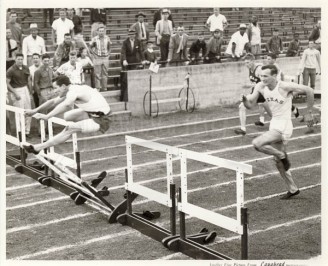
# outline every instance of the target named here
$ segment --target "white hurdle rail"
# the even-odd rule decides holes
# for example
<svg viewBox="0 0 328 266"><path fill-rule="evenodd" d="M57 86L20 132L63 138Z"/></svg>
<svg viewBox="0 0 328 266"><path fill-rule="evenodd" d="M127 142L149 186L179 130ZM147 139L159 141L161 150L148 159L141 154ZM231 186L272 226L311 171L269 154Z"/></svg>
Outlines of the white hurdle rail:
<svg viewBox="0 0 328 266"><path fill-rule="evenodd" d="M6 105L6 111L9 111L15 113L16 134L16 137L6 134L6 141L13 144L17 146L20 146L20 142L22 141L24 142L26 141L25 130L25 111L24 109L8 105ZM21 134L21 141L19 138L19 131ZM19 129L20 127L20 131Z"/></svg>
<svg viewBox="0 0 328 266"><path fill-rule="evenodd" d="M179 154L181 162L181 202L178 202L178 210L185 213L228 230L241 235L243 234L243 228L241 218L241 208L244 207L244 173L252 174L252 166L243 163L239 163L234 161L220 158L210 155L181 149ZM188 178L187 173L187 159L189 159L205 163L232 170L236 171L236 182L237 190L236 188L237 202L236 206L237 212L237 220L195 205L188 202L188 191L187 182Z"/></svg>
<svg viewBox="0 0 328 266"><path fill-rule="evenodd" d="M174 147L169 146L141 139L129 136L125 136L126 143L127 165L127 181L125 185L125 189L150 199L168 207L172 207L172 204L170 192L170 186L173 182L173 169L172 162L174 156L179 157L179 149ZM151 189L141 185L134 182L133 177L132 149L132 144L143 147L166 153L167 173L167 193L165 194Z"/></svg>

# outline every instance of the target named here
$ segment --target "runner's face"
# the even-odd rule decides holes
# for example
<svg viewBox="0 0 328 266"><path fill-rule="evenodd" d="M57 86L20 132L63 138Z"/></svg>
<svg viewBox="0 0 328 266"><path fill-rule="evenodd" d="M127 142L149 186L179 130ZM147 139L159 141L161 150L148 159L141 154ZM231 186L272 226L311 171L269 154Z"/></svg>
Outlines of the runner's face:
<svg viewBox="0 0 328 266"><path fill-rule="evenodd" d="M276 80L276 75L271 75L271 70L269 69L264 69L266 70L262 70L260 78L264 85L268 85L273 84Z"/></svg>
<svg viewBox="0 0 328 266"><path fill-rule="evenodd" d="M65 85L64 84L60 86L59 87L55 81L54 86L57 91L59 96L62 97L66 95L68 91L68 87Z"/></svg>

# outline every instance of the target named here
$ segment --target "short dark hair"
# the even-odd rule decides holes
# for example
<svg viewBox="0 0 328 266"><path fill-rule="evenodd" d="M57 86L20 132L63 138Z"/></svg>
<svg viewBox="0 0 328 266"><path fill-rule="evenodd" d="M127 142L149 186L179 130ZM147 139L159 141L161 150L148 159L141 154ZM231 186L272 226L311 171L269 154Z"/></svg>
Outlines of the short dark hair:
<svg viewBox="0 0 328 266"><path fill-rule="evenodd" d="M40 59L40 54L36 53L33 53L32 55L32 59L34 55L35 57L35 55L39 57Z"/></svg>
<svg viewBox="0 0 328 266"><path fill-rule="evenodd" d="M65 11L67 11L66 8L60 8L58 12L63 11L67 12Z"/></svg>
<svg viewBox="0 0 328 266"><path fill-rule="evenodd" d="M17 53L15 57L17 58L18 57L23 57L24 59L24 55L21 53Z"/></svg>
<svg viewBox="0 0 328 266"><path fill-rule="evenodd" d="M70 79L65 75L61 75L57 77L55 81L55 82L60 88L62 85L66 85L67 86L71 84Z"/></svg>
<svg viewBox="0 0 328 266"><path fill-rule="evenodd" d="M15 14L17 15L17 12L15 11L10 11L10 15Z"/></svg>
<svg viewBox="0 0 328 266"><path fill-rule="evenodd" d="M261 69L263 70L270 69L270 74L272 75L276 75L278 74L278 70L276 66L271 64L263 66L262 67Z"/></svg>
<svg viewBox="0 0 328 266"><path fill-rule="evenodd" d="M277 59L277 55L274 53L268 53L267 56L269 56L273 59Z"/></svg>
<svg viewBox="0 0 328 266"><path fill-rule="evenodd" d="M70 36L71 38L71 34L69 33L65 33L64 36L65 39L65 36Z"/></svg>
<svg viewBox="0 0 328 266"><path fill-rule="evenodd" d="M51 59L50 58L49 54L43 54L41 58L42 58L42 60L47 58Z"/></svg>
<svg viewBox="0 0 328 266"><path fill-rule="evenodd" d="M244 58L244 60L251 60L251 61L255 60L255 56L251 53L247 53Z"/></svg>
<svg viewBox="0 0 328 266"><path fill-rule="evenodd" d="M74 50L75 51L71 51L69 54L69 56L77 56L77 52Z"/></svg>

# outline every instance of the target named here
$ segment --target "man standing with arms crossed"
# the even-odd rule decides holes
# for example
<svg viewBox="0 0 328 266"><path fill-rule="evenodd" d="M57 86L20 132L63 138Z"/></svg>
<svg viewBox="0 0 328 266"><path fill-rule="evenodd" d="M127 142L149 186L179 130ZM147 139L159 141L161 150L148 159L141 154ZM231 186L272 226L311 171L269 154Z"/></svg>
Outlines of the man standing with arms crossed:
<svg viewBox="0 0 328 266"><path fill-rule="evenodd" d="M290 169L290 162L287 156L286 150L287 142L291 138L293 130L293 126L291 118L291 110L293 93L306 93L307 97L307 112L304 119L309 123L313 123L313 117L312 113L313 109L314 97L313 91L310 87L290 82L278 81L277 78L278 70L276 66L272 65L267 65L262 67L261 78L261 82L257 83L252 94L246 96L242 95L242 100L245 107L249 109L256 104L257 100L261 95L264 97L268 104L272 113L272 117L269 130L253 140L252 144L256 150L265 154L273 155L276 162L276 166L281 176L285 181L289 191L281 199L286 200L294 196L298 195L300 191L293 180Z"/></svg>

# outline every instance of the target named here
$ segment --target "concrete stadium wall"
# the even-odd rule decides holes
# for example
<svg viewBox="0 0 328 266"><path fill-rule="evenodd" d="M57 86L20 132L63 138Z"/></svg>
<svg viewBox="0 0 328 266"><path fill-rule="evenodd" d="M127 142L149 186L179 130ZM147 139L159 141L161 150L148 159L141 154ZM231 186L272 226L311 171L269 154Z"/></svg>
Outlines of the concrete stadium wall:
<svg viewBox="0 0 328 266"><path fill-rule="evenodd" d="M245 62L230 62L232 63L213 64L190 66L171 67L161 68L157 74L152 74L152 87L160 87L171 86L181 84L182 87L185 75L189 72L191 73L190 86L193 90L195 95L197 108L204 108L214 106L227 106L237 104L241 94L245 94L249 93L249 89L242 88L244 85L249 84L248 74L248 70L245 66ZM138 116L144 114L143 107L143 98L145 94L149 89L149 82L150 70L141 70L137 71L128 71L128 96L129 94L128 109L132 114ZM301 57L289 57L287 58L279 58L277 62L285 75L296 75ZM163 94L157 94L158 99L168 98ZM171 98L177 97L179 89L174 94ZM159 108L161 112L165 107L160 105Z"/></svg>

